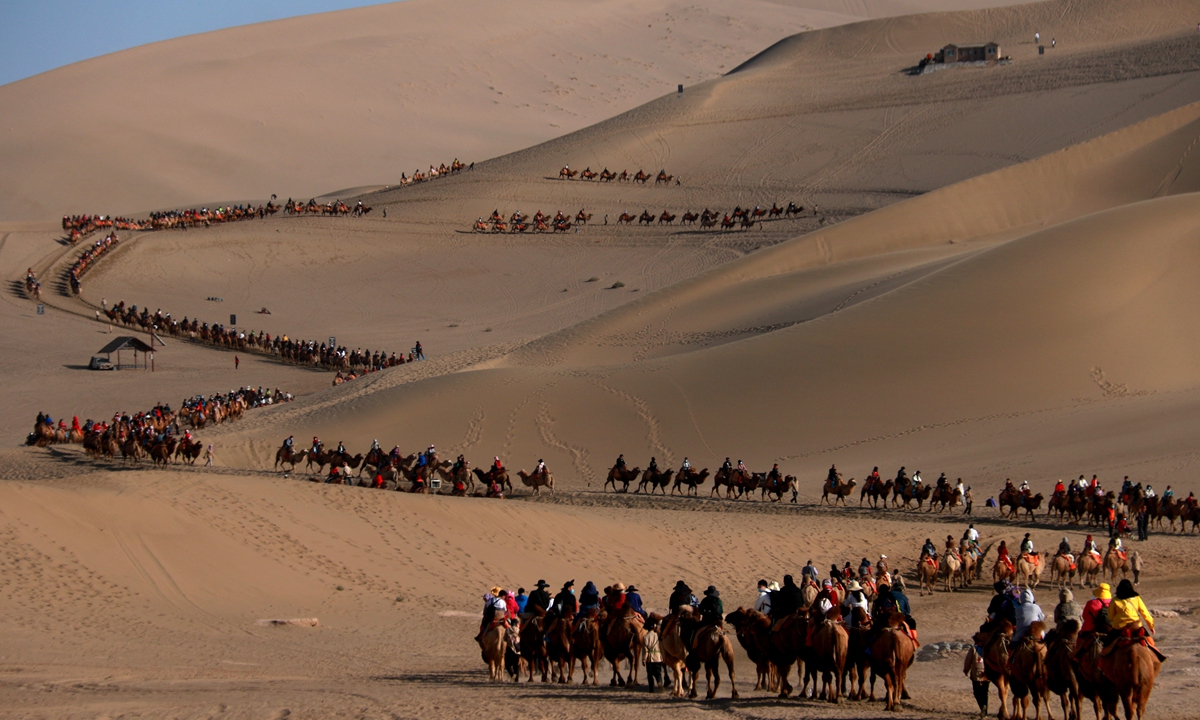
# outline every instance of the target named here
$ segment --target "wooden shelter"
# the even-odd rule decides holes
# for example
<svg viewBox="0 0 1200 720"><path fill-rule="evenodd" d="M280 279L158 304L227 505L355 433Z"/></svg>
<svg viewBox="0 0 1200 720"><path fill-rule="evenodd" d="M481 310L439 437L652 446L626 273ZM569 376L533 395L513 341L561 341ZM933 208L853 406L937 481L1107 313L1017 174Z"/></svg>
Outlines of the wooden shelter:
<svg viewBox="0 0 1200 720"><path fill-rule="evenodd" d="M121 336L114 339L96 353L105 355L111 364L113 352L117 354L117 360L113 365L118 369L148 369L153 351L153 347L137 337L131 336ZM122 361L122 352L132 352L133 358L132 364ZM138 355L139 351L142 355L140 365Z"/></svg>
<svg viewBox="0 0 1200 720"><path fill-rule="evenodd" d="M965 45L948 44L940 50L938 61L949 64L963 62L996 62L1000 57L1000 46L995 42L987 42L989 43Z"/></svg>

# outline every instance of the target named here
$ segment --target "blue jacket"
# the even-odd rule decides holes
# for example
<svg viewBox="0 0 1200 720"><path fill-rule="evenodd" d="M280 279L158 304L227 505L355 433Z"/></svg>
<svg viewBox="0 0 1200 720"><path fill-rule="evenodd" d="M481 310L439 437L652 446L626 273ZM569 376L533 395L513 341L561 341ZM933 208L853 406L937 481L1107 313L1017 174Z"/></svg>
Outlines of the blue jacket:
<svg viewBox="0 0 1200 720"><path fill-rule="evenodd" d="M642 600L639 594L635 592L626 593L625 600L627 606L634 611L644 616L647 615L646 614L642 605Z"/></svg>

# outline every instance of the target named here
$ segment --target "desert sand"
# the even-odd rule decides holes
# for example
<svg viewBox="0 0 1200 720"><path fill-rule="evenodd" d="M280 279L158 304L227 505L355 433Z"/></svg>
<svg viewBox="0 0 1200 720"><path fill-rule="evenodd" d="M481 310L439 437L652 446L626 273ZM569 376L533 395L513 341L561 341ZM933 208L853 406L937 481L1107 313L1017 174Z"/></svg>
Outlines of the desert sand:
<svg viewBox="0 0 1200 720"><path fill-rule="evenodd" d="M96 59L0 89L45 103L4 111L22 142L5 141L0 262L7 280L0 475L0 717L436 717L455 713L609 718L720 711L733 717L882 717L882 704L844 703L839 707L752 691L754 669L738 649L738 699L703 703L614 689L489 683L472 636L490 586L621 581L661 611L674 581L717 585L729 610L752 602L758 578L884 555L910 574L923 540L959 536L972 519L988 543L1031 535L1042 551L1066 535L1075 547L1093 527L1004 518L982 504L1011 478L1048 495L1057 479L1096 474L1114 490L1124 475L1182 497L1193 491L1200 404L1200 3L1064 2L930 13L919 3L748 5L733 31L718 6L584 5L560 31L503 63L481 60L497 46L431 31L454 9L417 2L212 33ZM108 417L231 387L277 386L299 397L197 434L217 449L217 468L107 466L73 447L19 448L34 415ZM401 353L420 340L430 358L332 386L332 374L168 337L154 373L82 369L92 351L125 331L96 320L101 305L123 301L218 323ZM435 444L443 458L463 453L476 467L499 455L513 472L545 459L557 479L555 493L503 500L417 495L307 482L308 472L272 472L284 436L366 451L373 439L407 453ZM44 112L111 67L165 67L165 59L229 85L256 41L264 76L246 76L244 85L205 106L246 131L233 134L199 114L184 127L173 116L105 105L88 125L111 172L99 184L56 170L85 144L68 126L47 124ZM185 231L122 233L122 247L85 276L79 298L59 286L78 249L59 243L61 212L143 211L318 194L373 208L365 218L280 217ZM1155 532L1143 543L1142 591L1169 656L1150 702L1150 717L1196 717L1194 533ZM350 77L415 34L438 51L413 58L436 100L409 120L422 140L379 158L376 149L407 101L380 101L379 117L340 101L352 83L322 99L316 86L283 97L249 80L308 69ZM614 457L715 469L727 457L801 478L798 502L645 496L603 492ZM857 480L904 466L974 487L970 520L959 513L819 507L820 483L832 463ZM976 712L959 654L915 664L904 715L933 718ZM979 623L990 594L986 582L921 598L910 581L924 644L966 641ZM767 218L747 231L615 224L620 213L804 205L800 217ZM495 211L592 212L593 220L564 234L473 234L471 223ZM572 32L620 61L575 60L595 85L550 101L543 91L543 54L579 47ZM947 41L996 40L1013 62L922 74L904 72ZM664 170L680 181L659 186L557 180L558 169ZM389 186L405 163L477 160L474 170L408 188ZM520 105L472 111L478 99L461 89L490 73L524 89ZM154 140L153 162L121 165L140 124L180 128ZM252 126L269 107L304 154L268 145ZM675 52L640 27L669 12L690 54ZM230 158L174 164L215 137L232 137ZM505 37L548 10L524 5L511 19L495 20L486 37ZM30 266L43 278L43 316L21 281ZM408 23L370 50L362 35L387 21ZM317 618L318 627L273 626L263 620ZM1056 594L1043 582L1037 597L1048 614ZM1032 33L1058 41L1041 56Z"/></svg>

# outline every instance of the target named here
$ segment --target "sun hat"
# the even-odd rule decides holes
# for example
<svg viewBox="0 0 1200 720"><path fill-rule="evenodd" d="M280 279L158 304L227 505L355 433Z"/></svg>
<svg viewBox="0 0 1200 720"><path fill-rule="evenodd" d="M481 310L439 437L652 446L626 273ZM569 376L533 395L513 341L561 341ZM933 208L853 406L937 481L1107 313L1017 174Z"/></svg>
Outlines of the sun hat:
<svg viewBox="0 0 1200 720"><path fill-rule="evenodd" d="M712 584L704 591L704 595L708 596L719 597L719 591Z"/></svg>
<svg viewBox="0 0 1200 720"><path fill-rule="evenodd" d="M861 585L856 581L851 580L847 585L846 588L849 592L857 592L862 590Z"/></svg>
<svg viewBox="0 0 1200 720"><path fill-rule="evenodd" d="M1101 583L1098 587L1093 590L1093 597L1103 600L1111 600L1112 598L1110 585L1107 583Z"/></svg>
<svg viewBox="0 0 1200 720"><path fill-rule="evenodd" d="M622 591L622 592L626 590L626 586L620 582L615 582L611 587L611 591Z"/></svg>
<svg viewBox="0 0 1200 720"><path fill-rule="evenodd" d="M501 592L501 588L498 586L493 586L490 591L490 592L493 596L497 595Z"/></svg>
<svg viewBox="0 0 1200 720"><path fill-rule="evenodd" d="M539 579L536 584L537 589L538 588L542 588L549 587L549 584L543 579Z"/></svg>

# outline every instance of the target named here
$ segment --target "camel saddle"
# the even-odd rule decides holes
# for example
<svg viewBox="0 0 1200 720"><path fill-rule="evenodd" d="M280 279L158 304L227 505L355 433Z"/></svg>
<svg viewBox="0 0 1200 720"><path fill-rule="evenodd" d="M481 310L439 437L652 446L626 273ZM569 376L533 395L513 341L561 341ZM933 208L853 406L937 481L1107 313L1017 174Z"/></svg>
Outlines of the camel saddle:
<svg viewBox="0 0 1200 720"><path fill-rule="evenodd" d="M1031 553L1022 553L1022 559L1031 564L1036 564L1040 562L1040 554L1036 552Z"/></svg>
<svg viewBox="0 0 1200 720"><path fill-rule="evenodd" d="M1124 649L1139 644L1149 648L1162 662L1168 658L1156 646L1152 637L1146 634L1144 628L1137 628L1132 631L1128 629L1122 630L1118 637L1105 645L1100 654L1102 658L1107 656L1117 649Z"/></svg>
<svg viewBox="0 0 1200 720"><path fill-rule="evenodd" d="M1121 562L1127 561L1128 557L1126 550L1118 550L1114 553L1123 561Z"/></svg>

